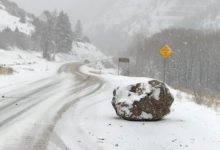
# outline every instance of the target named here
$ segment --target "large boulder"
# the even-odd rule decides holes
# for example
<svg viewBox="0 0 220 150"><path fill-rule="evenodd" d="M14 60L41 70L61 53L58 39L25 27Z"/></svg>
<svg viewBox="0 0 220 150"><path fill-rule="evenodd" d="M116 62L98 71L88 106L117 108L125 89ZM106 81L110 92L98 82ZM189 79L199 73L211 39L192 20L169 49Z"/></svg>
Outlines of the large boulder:
<svg viewBox="0 0 220 150"><path fill-rule="evenodd" d="M117 115L121 118L126 120L137 121L158 120L162 119L163 117L169 113L170 113L170 108L174 100L173 96L172 95L169 90L164 83L161 82L156 80L152 80L147 83L140 83L121 88L118 88L114 90L112 104L115 110Z"/></svg>

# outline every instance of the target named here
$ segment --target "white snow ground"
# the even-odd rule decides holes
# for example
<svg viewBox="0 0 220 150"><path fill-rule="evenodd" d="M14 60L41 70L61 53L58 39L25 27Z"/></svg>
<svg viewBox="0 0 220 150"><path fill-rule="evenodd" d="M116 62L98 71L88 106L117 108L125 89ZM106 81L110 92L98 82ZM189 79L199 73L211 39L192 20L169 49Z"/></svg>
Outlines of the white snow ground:
<svg viewBox="0 0 220 150"><path fill-rule="evenodd" d="M0 100L0 149L7 150L42 150L46 149L51 150L89 150L93 149L98 150L110 150L114 149L125 150L152 150L157 149L172 150L180 150L184 149L195 150L219 150L220 144L220 116L213 110L204 106L200 106L192 102L193 96L171 89L175 97L175 101L172 107L172 112L161 121L153 122L131 122L122 120L117 117L111 103L113 89L119 86L125 86L139 82L149 81L149 78L135 78L112 75L116 72L112 69L104 69L103 65L96 60L109 59L99 52L93 51L89 44L75 47L74 46L73 55L57 54L57 62L48 62L41 58L41 54L36 52L28 52L15 49L11 51L0 50L0 64L5 64L14 68L18 72L9 76L0 76L0 94L8 94L15 98ZM88 59L93 62L85 66L85 65L78 71L80 64L76 63L60 66L68 62L84 62L84 59ZM90 54L81 51L77 54L78 50L86 46L91 50ZM58 75L56 74L58 67L60 72L68 72ZM92 69L87 66L94 67ZM99 57L93 57L100 55Z"/></svg>
<svg viewBox="0 0 220 150"><path fill-rule="evenodd" d="M97 77L104 83L101 89L89 96L83 98L79 101L64 114L62 118L58 123L54 130L60 138L65 144L68 150L88 150L92 149L99 150L114 150L112 149L124 150L180 150L184 149L189 150L219 150L220 146L220 116L213 110L209 108L195 104L192 100L192 96L182 92L171 89L171 91L175 97L175 101L172 107L172 112L161 121L153 122L131 122L119 119L116 115L111 103L113 89L119 86L124 86L140 82L145 82L151 80L148 78L133 78L110 75L94 75ZM84 66L81 69L82 72L92 75L88 70L94 70ZM53 150L60 149L50 142L48 149Z"/></svg>

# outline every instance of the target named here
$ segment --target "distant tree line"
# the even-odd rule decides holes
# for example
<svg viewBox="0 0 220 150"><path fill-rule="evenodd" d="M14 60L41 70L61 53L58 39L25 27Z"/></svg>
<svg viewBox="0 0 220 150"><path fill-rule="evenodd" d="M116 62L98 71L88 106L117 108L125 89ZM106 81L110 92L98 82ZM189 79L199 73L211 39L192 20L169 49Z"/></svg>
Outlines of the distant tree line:
<svg viewBox="0 0 220 150"><path fill-rule="evenodd" d="M133 56L135 60L132 69L134 74L140 76L145 76L159 79L163 80L163 59L160 55L158 51L164 44L168 44L173 50L173 53L167 61L166 76L166 81L171 85L177 86L181 88L191 89L197 93L214 91L218 93L220 89L220 41L219 43L220 36L220 32L203 31L187 29L168 29L149 38L146 37L142 34L137 35L134 39L132 44L130 45L128 55Z"/></svg>
<svg viewBox="0 0 220 150"><path fill-rule="evenodd" d="M7 49L11 47L16 47L24 50L31 49L33 44L33 42L30 37L30 36L27 35L19 31L17 27L15 30L16 31L13 31L9 28L5 28L4 30L0 32L0 48L5 49Z"/></svg>

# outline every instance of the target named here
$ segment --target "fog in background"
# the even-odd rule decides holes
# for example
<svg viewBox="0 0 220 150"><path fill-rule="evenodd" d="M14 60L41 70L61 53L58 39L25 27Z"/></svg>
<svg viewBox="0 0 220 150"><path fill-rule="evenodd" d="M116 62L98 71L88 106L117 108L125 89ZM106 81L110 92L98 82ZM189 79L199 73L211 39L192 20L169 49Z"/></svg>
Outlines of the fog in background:
<svg viewBox="0 0 220 150"><path fill-rule="evenodd" d="M25 9L27 11L36 15L40 15L41 14L43 10L63 10L68 13L68 14L71 18L71 21L75 21L79 19L81 19L83 23L87 23L94 19L95 19L96 16L101 13L103 9L107 9L106 8L111 1L111 3L116 0L10 0L16 2L20 7Z"/></svg>

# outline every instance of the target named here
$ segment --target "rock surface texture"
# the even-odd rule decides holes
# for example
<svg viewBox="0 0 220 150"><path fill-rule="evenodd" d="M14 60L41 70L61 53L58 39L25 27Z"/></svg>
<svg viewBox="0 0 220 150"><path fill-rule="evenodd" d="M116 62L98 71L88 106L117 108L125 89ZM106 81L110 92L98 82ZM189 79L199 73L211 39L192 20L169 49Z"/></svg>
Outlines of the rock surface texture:
<svg viewBox="0 0 220 150"><path fill-rule="evenodd" d="M164 83L161 82L156 80L152 80L147 83L139 83L135 85L131 85L123 88L118 88L114 90L112 104L118 116L123 119L133 121L148 121L152 120L152 121L161 119L170 112L170 108L174 100L173 96L172 95L169 90Z"/></svg>

